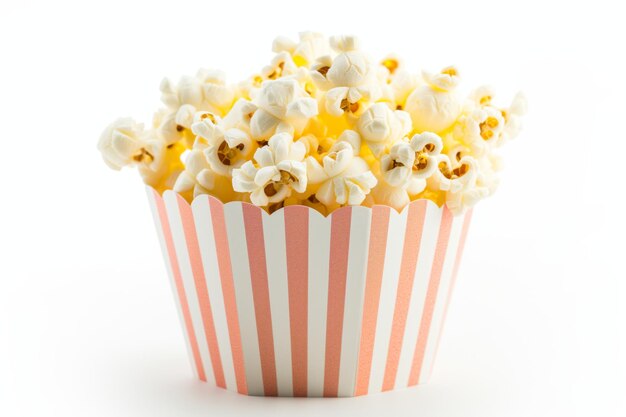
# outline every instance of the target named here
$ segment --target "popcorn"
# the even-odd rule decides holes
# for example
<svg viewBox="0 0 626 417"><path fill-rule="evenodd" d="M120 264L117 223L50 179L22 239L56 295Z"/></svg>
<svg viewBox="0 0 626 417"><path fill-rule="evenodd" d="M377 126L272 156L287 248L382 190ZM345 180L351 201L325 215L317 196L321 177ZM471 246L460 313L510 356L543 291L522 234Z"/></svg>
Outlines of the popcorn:
<svg viewBox="0 0 626 417"><path fill-rule="evenodd" d="M213 171L220 175L230 176L233 169L240 167L244 162L248 160L254 148L253 142L245 131L235 128L224 129L220 124L218 120L212 117L210 113L206 112L197 115L191 129L197 135L196 140L193 146L195 150L203 150L208 163Z"/></svg>
<svg viewBox="0 0 626 417"><path fill-rule="evenodd" d="M427 179L432 176L436 169L439 161L439 155L443 147L441 138L434 133L427 132L414 135L409 142L403 141L398 142L392 146L388 154L382 156L380 162L380 168L383 182L383 186L378 189L374 195L376 201L400 210L410 201L410 197L421 193L427 187Z"/></svg>
<svg viewBox="0 0 626 417"><path fill-rule="evenodd" d="M267 145L257 149L254 155L254 162L248 161L238 169L234 169L232 173L232 183L234 191L249 193L251 202L258 206L266 206L271 203L280 202L291 195L292 191L303 193L307 186L306 166L303 161L306 151L305 145L301 142L294 142L292 135L285 133L278 133L270 138Z"/></svg>
<svg viewBox="0 0 626 417"><path fill-rule="evenodd" d="M351 131L346 131L333 146L328 154L323 157L321 165L315 158L309 156L306 161L309 183L313 185L321 184L315 195L316 199L328 207L337 207L343 205L359 205L365 200L366 196L378 182L364 159L354 155L360 148L358 133Z"/></svg>
<svg viewBox="0 0 626 417"><path fill-rule="evenodd" d="M443 132L452 125L461 112L461 103L456 92L456 88L460 80L457 71L454 67L449 67L443 69L439 74L431 74L425 71L422 76L426 84L415 89L406 99L405 109L410 115L413 122L413 127L417 132L430 131L437 133Z"/></svg>
<svg viewBox="0 0 626 417"><path fill-rule="evenodd" d="M408 187L412 190L411 194L416 194L422 191L426 186L425 180L433 174L437 168L440 153L443 147L441 138L435 134L429 132L421 133L413 136L410 142L398 142L391 149L388 155L384 155L381 159L381 172L387 183L393 186L403 186Z"/></svg>
<svg viewBox="0 0 626 417"><path fill-rule="evenodd" d="M407 113L402 111L393 111L384 103L375 103L358 119L357 127L365 142L375 155L379 154L388 146L398 141L411 131L411 121Z"/></svg>
<svg viewBox="0 0 626 417"><path fill-rule="evenodd" d="M194 136L190 130L192 120L196 110L192 105L183 105L175 112L169 112L165 108L155 114L153 120L153 125L157 131L157 135L168 145L181 141L184 141L188 148L193 144Z"/></svg>
<svg viewBox="0 0 626 417"><path fill-rule="evenodd" d="M163 80L160 87L162 94L161 98L163 103L169 108L176 111L182 106L186 104L192 105L199 110L204 110L221 115L229 108L235 98L233 89L225 84L225 76L221 71L202 69L198 71L195 77L182 77L176 86L168 79Z"/></svg>
<svg viewBox="0 0 626 417"><path fill-rule="evenodd" d="M330 48L327 40L325 36L319 33L311 32L303 32L299 34L300 41L296 43L285 37L279 37L275 39L272 48L274 52L288 52L297 66L309 66L320 57L330 54Z"/></svg>
<svg viewBox="0 0 626 417"><path fill-rule="evenodd" d="M342 206L383 204L400 211L413 200L425 198L446 206L455 214L461 213L496 191L501 163L496 150L518 134L527 105L523 95L517 94L508 107L496 107L493 88L484 86L475 89L464 102L458 92L459 76L456 67L447 67L437 73L424 72L419 76L408 70L397 55L389 55L374 61L360 49L358 39L353 36L326 37L316 32L301 32L297 41L282 37L276 38L272 46L275 56L259 72L240 83L228 85L221 71L200 69L194 76L184 76L176 84L166 79L160 85L163 107L156 112L150 130L128 118L119 119L107 127L99 140L98 147L106 164L118 170L125 166L136 167L145 182L160 192L172 188L189 201L201 194L209 194L223 201L248 201L270 212L289 205L306 205L325 215Z"/></svg>
<svg viewBox="0 0 626 417"><path fill-rule="evenodd" d="M211 168L203 151L199 150L191 150L188 155L185 162L185 171L180 174L174 186L174 191L180 193L184 193L192 189L194 197L201 194L207 194L214 189L217 175Z"/></svg>
<svg viewBox="0 0 626 417"><path fill-rule="evenodd" d="M464 156L457 162L453 165L450 159L447 155L440 155L440 159L438 165L438 169L432 177L434 183L437 189L444 191L449 191L455 193L473 186L476 180L478 167L477 161L472 156Z"/></svg>
<svg viewBox="0 0 626 417"><path fill-rule="evenodd" d="M307 94L294 79L281 79L273 81L264 82L258 96L255 99L254 104L258 107L252 116L250 122L250 127L252 135L255 139L260 140L267 138L277 132L286 132L292 134L300 134L306 125L309 119L318 114L317 102Z"/></svg>
<svg viewBox="0 0 626 417"><path fill-rule="evenodd" d="M98 143L98 149L101 153L106 164L113 169L118 170L127 165L140 165L147 168L154 169L158 166L159 159L163 150L164 144L159 141L146 136L142 124L138 124L132 118L120 118L115 121L106 128L102 134Z"/></svg>
<svg viewBox="0 0 626 417"><path fill-rule="evenodd" d="M330 114L337 117L346 113L359 115L363 110L364 102L377 100L380 96L380 90L375 81L375 74L372 66L365 54L357 50L358 43L355 37L332 37L331 46L340 53L331 62L329 57L323 57L310 75L319 88L326 91L326 111Z"/></svg>
<svg viewBox="0 0 626 417"><path fill-rule="evenodd" d="M510 139L516 138L521 130L521 119L527 112L527 101L525 97L522 93L518 93L514 98L509 108L507 109L501 110L505 123L504 129L502 133L502 143Z"/></svg>

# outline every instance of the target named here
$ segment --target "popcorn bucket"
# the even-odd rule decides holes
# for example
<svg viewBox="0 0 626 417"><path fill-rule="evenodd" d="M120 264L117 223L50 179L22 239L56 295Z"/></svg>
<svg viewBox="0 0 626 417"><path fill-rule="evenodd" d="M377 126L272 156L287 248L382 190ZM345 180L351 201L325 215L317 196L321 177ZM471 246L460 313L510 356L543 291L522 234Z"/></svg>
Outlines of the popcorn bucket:
<svg viewBox="0 0 626 417"><path fill-rule="evenodd" d="M223 203L207 195L197 196L191 205L173 191L166 191L162 197L148 186L148 196L179 311L194 372L199 379L242 394L264 396L344 397L361 395L411 386L425 382L431 372L472 213L458 216L428 200L416 200L399 213L388 206L344 207L325 217L315 210L304 206L289 206L270 215L256 206L239 202Z"/></svg>

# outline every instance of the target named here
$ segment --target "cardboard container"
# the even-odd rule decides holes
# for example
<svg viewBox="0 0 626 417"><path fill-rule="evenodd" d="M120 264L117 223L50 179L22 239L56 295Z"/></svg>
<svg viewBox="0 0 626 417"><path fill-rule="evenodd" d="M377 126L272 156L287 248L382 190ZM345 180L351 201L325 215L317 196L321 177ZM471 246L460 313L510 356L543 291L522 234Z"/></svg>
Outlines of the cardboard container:
<svg viewBox="0 0 626 417"><path fill-rule="evenodd" d="M222 203L213 197L199 196L190 205L176 193L167 190L162 197L149 187L148 195L182 323L193 370L199 379L242 394L266 396L354 396L401 388L425 382L431 372L472 213L457 216L427 200L414 201L400 213L387 206L341 208L327 217L308 207L289 206L270 215L260 208L241 202Z"/></svg>

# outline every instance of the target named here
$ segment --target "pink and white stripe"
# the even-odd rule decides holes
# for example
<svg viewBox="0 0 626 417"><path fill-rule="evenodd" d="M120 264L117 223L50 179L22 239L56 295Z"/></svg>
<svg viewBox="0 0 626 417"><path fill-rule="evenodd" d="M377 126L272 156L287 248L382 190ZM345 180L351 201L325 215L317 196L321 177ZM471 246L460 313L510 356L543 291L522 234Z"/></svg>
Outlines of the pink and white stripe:
<svg viewBox="0 0 626 417"><path fill-rule="evenodd" d="M427 200L414 201L400 213L384 206L343 208L326 217L314 210L303 206L291 206L270 215L253 205L236 202L224 204L210 196L198 196L191 205L175 193L167 190L162 197L149 187L148 194L194 371L199 379L242 394L269 396L353 396L395 389L425 382L432 370L472 213L457 217Z"/></svg>

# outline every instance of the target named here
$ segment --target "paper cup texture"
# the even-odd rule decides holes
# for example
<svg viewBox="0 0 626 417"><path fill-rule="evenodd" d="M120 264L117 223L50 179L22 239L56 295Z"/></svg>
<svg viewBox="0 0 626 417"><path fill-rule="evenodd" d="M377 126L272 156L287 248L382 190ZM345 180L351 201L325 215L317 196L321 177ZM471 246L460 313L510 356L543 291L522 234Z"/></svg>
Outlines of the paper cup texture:
<svg viewBox="0 0 626 417"><path fill-rule="evenodd" d="M230 202L226 204L206 195L196 197L191 205L171 190L161 196L148 186L148 196L179 313L193 370L199 379L242 394L264 396L287 396L334 397L355 396L412 386L426 381L431 372L471 217L471 211L459 217L428 200L416 200L399 213L388 206L344 207L325 217L313 209L302 206L289 206L270 215L263 210L248 203Z"/></svg>

